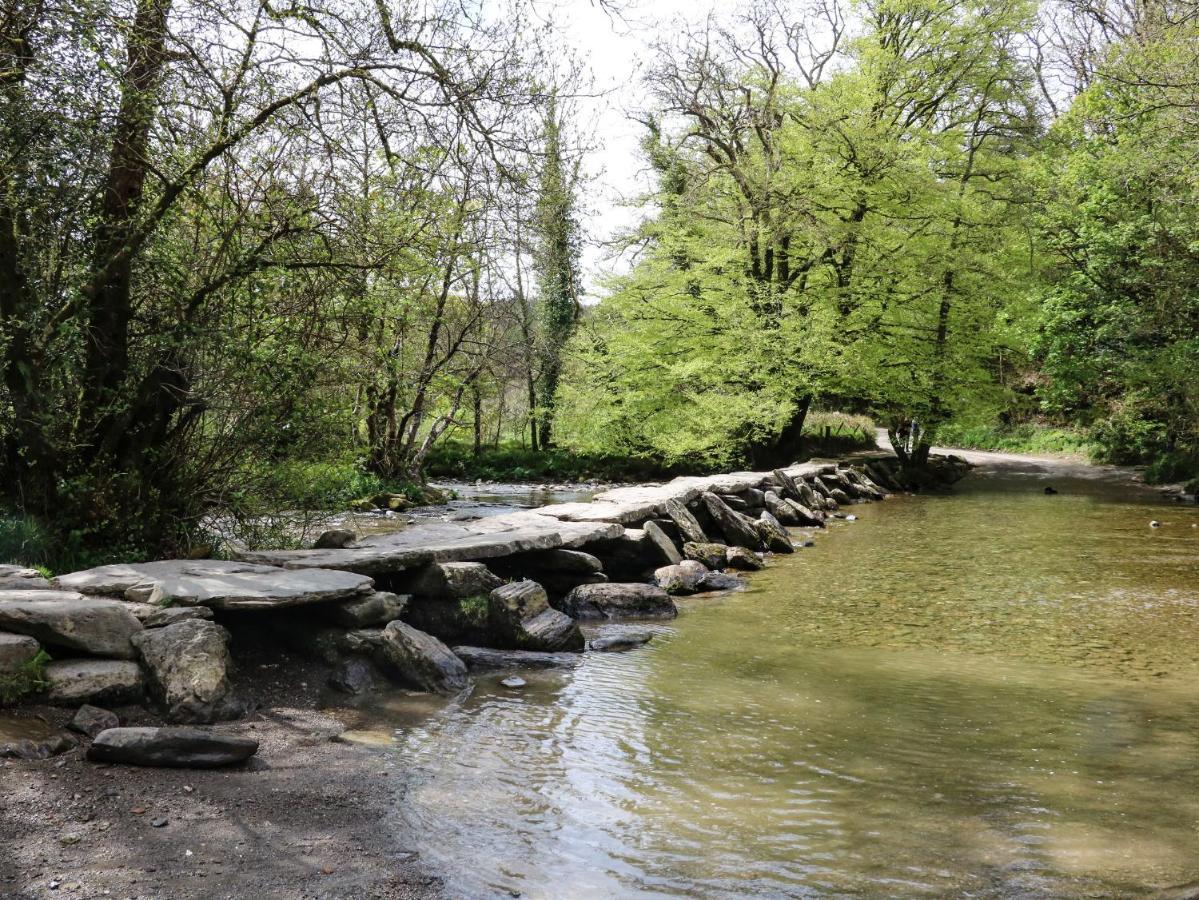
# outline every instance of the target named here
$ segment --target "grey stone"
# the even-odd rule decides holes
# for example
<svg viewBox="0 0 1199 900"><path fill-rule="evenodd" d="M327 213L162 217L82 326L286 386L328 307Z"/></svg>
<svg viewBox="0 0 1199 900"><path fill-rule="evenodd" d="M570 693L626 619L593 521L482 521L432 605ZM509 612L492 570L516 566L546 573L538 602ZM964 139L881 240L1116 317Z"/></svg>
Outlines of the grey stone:
<svg viewBox="0 0 1199 900"><path fill-rule="evenodd" d="M143 627L121 601L86 597L81 594L69 591L26 590L0 592L0 629L36 637L41 643L72 649L99 656L129 659L135 654L129 639Z"/></svg>
<svg viewBox="0 0 1199 900"><path fill-rule="evenodd" d="M643 529L646 536L652 544L660 552L663 562L669 565L677 564L683 560L678 548L660 525L653 521L649 521L644 524Z"/></svg>
<svg viewBox="0 0 1199 900"><path fill-rule="evenodd" d="M0 632L0 675L13 674L36 658L41 648L37 640L27 635L19 635Z"/></svg>
<svg viewBox="0 0 1199 900"><path fill-rule="evenodd" d="M698 520L687 508L685 504L674 498L670 498L664 504L665 512L678 528L685 541L700 544L709 543L709 539L704 532Z"/></svg>
<svg viewBox="0 0 1199 900"><path fill-rule="evenodd" d="M734 494L719 494L718 498L731 509L740 512L744 512L750 508L750 505L745 498Z"/></svg>
<svg viewBox="0 0 1199 900"><path fill-rule="evenodd" d="M376 591L368 595L339 603L323 605L320 609L330 620L348 628L363 628L383 625L402 617L410 600L409 596L380 591Z"/></svg>
<svg viewBox="0 0 1199 900"><path fill-rule="evenodd" d="M799 483L786 472L781 469L775 469L772 473L776 481L781 487L781 495L784 499L788 499L802 503L803 499Z"/></svg>
<svg viewBox="0 0 1199 900"><path fill-rule="evenodd" d="M137 564L105 566L57 577L56 582L60 587L88 594L124 594L132 588L136 594L154 588L176 605L201 605L218 609L241 610L271 609L306 604L346 600L372 591L372 579L350 572L314 568L298 571L234 561L208 560L167 560Z"/></svg>
<svg viewBox="0 0 1199 900"><path fill-rule="evenodd" d="M144 693L144 683L142 671L136 663L128 661L89 659L55 661L46 665L43 675L46 686L46 699L51 703L62 705L74 705L89 702L107 702L118 703L138 700Z"/></svg>
<svg viewBox="0 0 1199 900"><path fill-rule="evenodd" d="M763 511L760 516L758 522L763 541L769 550L776 552L787 553L794 553L794 548L788 533L779 521L768 512Z"/></svg>
<svg viewBox="0 0 1199 900"><path fill-rule="evenodd" d="M313 545L313 549L344 549L352 545L356 540L357 536L353 531L346 529L330 529L319 535Z"/></svg>
<svg viewBox="0 0 1199 900"><path fill-rule="evenodd" d="M338 691L349 694L361 694L371 691L375 686L375 670L373 666L368 660L360 658L353 658L344 661L338 665L328 678L328 685Z"/></svg>
<svg viewBox="0 0 1199 900"><path fill-rule="evenodd" d="M32 760L45 759L70 750L76 745L76 740L66 732L40 719L0 715L0 758L14 758Z"/></svg>
<svg viewBox="0 0 1199 900"><path fill-rule="evenodd" d="M616 618L625 616L634 617L671 618L677 615L677 608L667 593L655 585L611 583L592 585L582 585L571 591L564 601L567 613L578 619Z"/></svg>
<svg viewBox="0 0 1199 900"><path fill-rule="evenodd" d="M565 652L550 652L519 650L509 650L468 646L454 646L453 651L466 665L472 671L480 671L521 667L534 668L563 668L577 665L582 659L577 653Z"/></svg>
<svg viewBox="0 0 1199 900"><path fill-rule="evenodd" d="M602 562L592 554L576 550L555 549L520 555L503 560L509 567L531 576L539 575L544 573L588 575L602 573Z"/></svg>
<svg viewBox="0 0 1199 900"><path fill-rule="evenodd" d="M426 522L399 532L362 537L350 549L267 551L240 554L248 561L294 568L331 568L372 575L406 572L434 562L475 561L561 548L578 549L591 542L620 536L623 529L618 523L599 521L572 522L549 515L573 504L562 504L554 507L485 517L469 523ZM590 508L596 504L581 504Z"/></svg>
<svg viewBox="0 0 1199 900"><path fill-rule="evenodd" d="M151 695L162 708L167 719L175 723L202 724L237 717L242 709L231 699L232 687L229 677L231 659L228 649L229 632L214 622L192 619L145 631L134 638L134 643L146 668Z"/></svg>
<svg viewBox="0 0 1199 900"><path fill-rule="evenodd" d="M701 591L725 591L740 590L747 587L745 581L735 576L719 572L710 572L705 576L701 585Z"/></svg>
<svg viewBox="0 0 1199 900"><path fill-rule="evenodd" d="M140 620L146 628L155 628L167 626L183 621L195 619L210 620L214 617L212 610L206 607L169 607L156 610Z"/></svg>
<svg viewBox="0 0 1199 900"><path fill-rule="evenodd" d="M696 593L703 578L709 571L705 565L697 561L688 559L677 565L665 566L655 571L654 578L656 585L668 593L674 595L684 595Z"/></svg>
<svg viewBox="0 0 1199 900"><path fill-rule="evenodd" d="M579 628L570 617L550 606L545 589L534 581L525 580L496 587L489 595L489 616L494 630L499 640L521 649L548 651L582 650L585 642Z"/></svg>
<svg viewBox="0 0 1199 900"><path fill-rule="evenodd" d="M468 685L466 665L439 640L400 621L393 621L380 631L377 638L372 638L376 653L376 659L384 669L406 684L424 691L439 693L456 693Z"/></svg>
<svg viewBox="0 0 1199 900"><path fill-rule="evenodd" d="M90 737L95 737L99 732L120 726L118 715L108 710L88 704L83 704L69 722L67 728Z"/></svg>
<svg viewBox="0 0 1199 900"><path fill-rule="evenodd" d="M451 562L447 563L434 563L424 567L402 583L405 591L421 598L444 599L458 599L487 594L502 584L502 580L491 572L486 565L476 562Z"/></svg>
<svg viewBox="0 0 1199 900"><path fill-rule="evenodd" d="M771 490L766 493L766 510L784 525L799 525L798 517L792 506L791 501L784 500Z"/></svg>
<svg viewBox="0 0 1199 900"><path fill-rule="evenodd" d="M763 561L756 553L742 548L730 548L727 557L727 567L745 571L755 571L763 568Z"/></svg>
<svg viewBox="0 0 1199 900"><path fill-rule="evenodd" d="M649 642L653 639L653 633L648 631L624 631L617 633L604 635L591 640L588 644L588 650L598 652L622 651L642 646Z"/></svg>
<svg viewBox="0 0 1199 900"><path fill-rule="evenodd" d="M824 527L826 518L825 514L792 500L784 500L783 505L791 510L794 521L793 524L804 526Z"/></svg>
<svg viewBox="0 0 1199 900"><path fill-rule="evenodd" d="M253 739L190 728L125 727L108 729L98 734L88 750L87 756L91 761L155 767L194 768L215 768L243 762L257 752L259 744Z"/></svg>
<svg viewBox="0 0 1199 900"><path fill-rule="evenodd" d="M683 554L687 559L699 562L710 569L718 570L724 568L727 563L727 552L729 548L722 544L714 543L701 543L687 542L683 548Z"/></svg>
<svg viewBox="0 0 1199 900"><path fill-rule="evenodd" d="M502 679L501 684L506 687L511 688L520 688L526 686L527 683L524 679L517 676L510 676Z"/></svg>
<svg viewBox="0 0 1199 900"><path fill-rule="evenodd" d="M752 550L765 549L765 545L756 522L732 509L716 495L709 492L703 494L702 498L706 508L724 535L729 545L742 546Z"/></svg>
<svg viewBox="0 0 1199 900"><path fill-rule="evenodd" d="M0 565L0 591L17 590L50 590L54 588L37 570L14 565Z"/></svg>

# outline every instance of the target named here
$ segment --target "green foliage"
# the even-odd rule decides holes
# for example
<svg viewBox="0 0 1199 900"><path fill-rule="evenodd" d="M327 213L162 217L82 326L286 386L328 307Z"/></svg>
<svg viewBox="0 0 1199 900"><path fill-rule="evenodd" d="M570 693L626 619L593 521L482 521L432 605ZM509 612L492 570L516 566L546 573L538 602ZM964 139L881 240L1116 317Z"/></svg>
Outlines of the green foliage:
<svg viewBox="0 0 1199 900"><path fill-rule="evenodd" d="M51 657L43 650L39 650L35 657L24 664L12 673L0 675L0 706L13 704L40 691L45 687L44 670Z"/></svg>
<svg viewBox="0 0 1199 900"><path fill-rule="evenodd" d="M1097 449L1092 438L1076 429L1029 423L1013 426L1001 426L990 424L947 423L937 428L936 441L939 445L947 447L1035 454L1079 454L1093 456Z"/></svg>
<svg viewBox="0 0 1199 900"><path fill-rule="evenodd" d="M468 625L475 627L481 627L487 624L490 608L488 595L473 595L458 600L458 607L462 620Z"/></svg>
<svg viewBox="0 0 1199 900"><path fill-rule="evenodd" d="M650 459L640 459L618 454L589 454L557 449L535 451L512 444L496 447L485 447L477 456L469 445L455 442L448 442L439 446L430 457L427 469L430 476L439 478L496 481L572 482L597 480L612 481L641 481L672 477L678 474L692 474L701 470L685 467L666 467Z"/></svg>

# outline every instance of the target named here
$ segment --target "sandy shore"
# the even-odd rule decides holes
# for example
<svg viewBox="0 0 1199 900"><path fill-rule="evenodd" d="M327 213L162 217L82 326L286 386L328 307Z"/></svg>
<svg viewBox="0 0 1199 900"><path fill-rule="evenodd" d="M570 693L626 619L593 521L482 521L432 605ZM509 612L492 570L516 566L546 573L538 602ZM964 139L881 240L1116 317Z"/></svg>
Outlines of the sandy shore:
<svg viewBox="0 0 1199 900"><path fill-rule="evenodd" d="M259 754L245 766L219 770L172 770L100 765L86 761L81 748L45 761L0 760L0 898L87 898L110 897L164 900L179 898L420 898L441 896L437 879L423 870L415 853L407 848L395 814L402 786L400 761L384 752L340 741L345 722L317 710L324 672L295 658L272 654L267 663L241 663L238 678L243 693L261 706L243 720L220 726L221 730L253 737L261 742ZM19 716L40 716L58 725L67 722L73 710L44 707L20 709ZM118 708L124 724L153 724L144 710Z"/></svg>

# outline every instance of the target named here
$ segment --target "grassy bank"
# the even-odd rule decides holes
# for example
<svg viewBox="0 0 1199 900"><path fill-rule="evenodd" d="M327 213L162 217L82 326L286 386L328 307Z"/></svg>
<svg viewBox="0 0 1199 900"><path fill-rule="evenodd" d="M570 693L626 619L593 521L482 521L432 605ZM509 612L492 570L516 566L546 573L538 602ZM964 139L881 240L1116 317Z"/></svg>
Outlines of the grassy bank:
<svg viewBox="0 0 1199 900"><path fill-rule="evenodd" d="M1082 455L1092 459L1097 453L1098 447L1085 432L1074 429L1028 423L1016 426L980 425L966 425L950 423L940 427L937 432L936 442L939 446L1017 453L1040 454L1061 454Z"/></svg>

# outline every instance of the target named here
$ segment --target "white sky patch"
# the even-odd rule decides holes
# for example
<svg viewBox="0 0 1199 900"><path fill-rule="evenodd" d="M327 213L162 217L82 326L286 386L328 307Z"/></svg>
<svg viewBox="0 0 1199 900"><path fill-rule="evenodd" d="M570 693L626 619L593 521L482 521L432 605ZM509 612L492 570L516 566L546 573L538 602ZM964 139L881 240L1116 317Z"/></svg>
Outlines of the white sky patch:
<svg viewBox="0 0 1199 900"><path fill-rule="evenodd" d="M595 98L582 98L579 104L586 122L594 122L594 149L586 161L587 182L580 198L580 212L586 244L583 261L587 302L594 302L602 296L601 279L606 273L627 271L628 259L614 258L609 243L615 234L636 224L646 212L631 204L651 187L652 181L639 147L645 130L634 118L652 105L642 77L649 58L649 47L655 39L670 32L679 20L701 22L714 8L704 0L623 0L619 16L607 11L594 0L563 0L554 7L554 17L565 41L573 48L594 79ZM716 8L730 9L730 3Z"/></svg>

